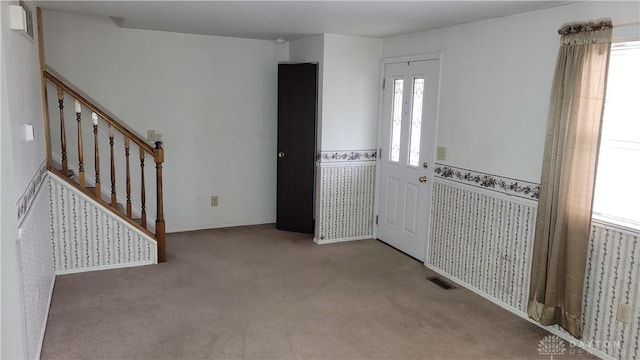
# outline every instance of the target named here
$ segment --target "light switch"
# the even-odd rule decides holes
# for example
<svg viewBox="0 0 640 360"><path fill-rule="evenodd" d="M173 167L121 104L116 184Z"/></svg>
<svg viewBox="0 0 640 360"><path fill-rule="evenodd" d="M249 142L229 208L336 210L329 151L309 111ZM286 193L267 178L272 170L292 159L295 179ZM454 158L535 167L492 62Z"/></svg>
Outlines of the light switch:
<svg viewBox="0 0 640 360"><path fill-rule="evenodd" d="M437 147L437 160L442 160L442 161L446 160L446 147L439 147L441 146Z"/></svg>
<svg viewBox="0 0 640 360"><path fill-rule="evenodd" d="M155 130L147 130L147 141L155 141L156 139L156 134Z"/></svg>
<svg viewBox="0 0 640 360"><path fill-rule="evenodd" d="M35 138L34 128L33 125L27 124L25 124L25 135L26 141L33 141Z"/></svg>

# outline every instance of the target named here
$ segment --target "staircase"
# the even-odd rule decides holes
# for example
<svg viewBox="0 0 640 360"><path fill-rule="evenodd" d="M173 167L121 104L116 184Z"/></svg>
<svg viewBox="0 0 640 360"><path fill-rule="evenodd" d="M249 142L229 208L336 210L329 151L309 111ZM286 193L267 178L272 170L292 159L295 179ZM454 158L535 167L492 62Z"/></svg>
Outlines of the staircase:
<svg viewBox="0 0 640 360"><path fill-rule="evenodd" d="M42 69L43 92L45 105L45 137L47 141L47 166L49 171L68 184L97 203L106 210L125 221L138 231L154 239L157 245L157 262L166 262L165 243L165 225L163 209L163 201L162 168L164 160L164 151L162 141L156 141L152 146L85 96L72 85L53 73L51 69ZM155 205L156 209L155 214L148 212L149 205ZM147 198L147 192L155 192L155 197ZM155 163L155 172L151 166L144 167L151 162ZM50 94L56 94L55 98L50 101Z"/></svg>

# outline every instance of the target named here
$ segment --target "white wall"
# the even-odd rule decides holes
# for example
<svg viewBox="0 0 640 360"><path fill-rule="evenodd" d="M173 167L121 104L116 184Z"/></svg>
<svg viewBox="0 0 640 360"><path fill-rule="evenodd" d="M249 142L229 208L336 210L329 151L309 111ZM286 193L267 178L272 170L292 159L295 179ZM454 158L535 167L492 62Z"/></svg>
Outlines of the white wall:
<svg viewBox="0 0 640 360"><path fill-rule="evenodd" d="M38 47L36 42L14 31L10 30L7 22L4 37L6 53L4 53L7 71L6 78L10 98L9 107L9 114L11 121L11 133L14 158L15 202L19 199L41 164L45 158L45 146L42 116L42 102L39 69ZM34 126L36 140L27 142L24 127L27 123ZM32 10L35 22L35 6L29 3ZM13 1L8 4L17 4L17 1Z"/></svg>
<svg viewBox="0 0 640 360"><path fill-rule="evenodd" d="M0 110L1 137L0 141L1 163L0 191L1 201L1 281L2 285L1 298L1 329L0 358L19 358L36 357L34 351L28 352L27 343L37 345L40 336L27 339L27 325L41 329L47 317L43 314L31 317L29 312L25 313L25 300L31 302L38 301L40 306L49 299L44 292L41 299L36 298L34 293L23 287L23 282L27 283L33 280L29 274L23 274L23 269L29 272L42 270L49 286L53 278L53 269L44 269L40 258L21 259L18 243L17 201L25 196L33 200L32 182L37 176L45 156L37 44L9 27L9 12L8 5L18 3L2 1L0 5L0 97L1 101ZM51 261L52 252L46 253L50 247L50 239L39 236L31 236L31 231L22 235L22 242L33 244ZM34 141L26 142L24 124L34 124L36 137ZM40 211L49 209L45 204L36 204L31 206L26 218L35 210ZM44 222L30 227L46 234L49 224ZM32 9L36 9L31 2L26 4Z"/></svg>
<svg viewBox="0 0 640 360"><path fill-rule="evenodd" d="M17 209L14 196L13 163L11 139L11 129L9 121L8 100L8 91L6 81L5 42L5 35L7 31L7 3L0 1L0 126L0 192L1 270L1 284L2 288L0 302L1 306L0 321L1 325L0 334L0 358L26 358L26 342L25 335L24 310L22 298L22 283L17 242L17 221L16 217Z"/></svg>
<svg viewBox="0 0 640 360"><path fill-rule="evenodd" d="M108 19L53 11L44 11L45 62L140 134L152 128L162 134L165 147L164 186L165 214L168 232L244 224L270 223L275 221L275 172L277 96L277 62L288 59L288 47L267 41L172 33L119 28ZM210 207L210 195L219 195L219 207Z"/></svg>
<svg viewBox="0 0 640 360"><path fill-rule="evenodd" d="M325 34L323 78L323 114L321 130L322 134L320 150L351 150L374 149L377 145L378 98L380 87L379 75L382 40L378 39L329 34Z"/></svg>
<svg viewBox="0 0 640 360"><path fill-rule="evenodd" d="M446 164L539 183L551 83L560 39L556 29L568 22L611 17L615 25L639 21L639 2L583 2L577 4L445 28L437 30L385 39L383 43L383 57L389 57L442 51L440 99L437 145L447 147Z"/></svg>
<svg viewBox="0 0 640 360"><path fill-rule="evenodd" d="M377 147L377 121L380 61L382 40L378 39L331 34L323 34L292 41L289 48L290 62L319 62L318 129L317 136L318 150L354 150L373 149Z"/></svg>
<svg viewBox="0 0 640 360"><path fill-rule="evenodd" d="M323 90L324 86L323 82L324 66L324 50L325 36L324 34L320 34L292 41L289 44L289 61L293 63L318 63L318 94L317 123L320 125L316 134L316 141L319 145L322 141L321 127L323 116Z"/></svg>

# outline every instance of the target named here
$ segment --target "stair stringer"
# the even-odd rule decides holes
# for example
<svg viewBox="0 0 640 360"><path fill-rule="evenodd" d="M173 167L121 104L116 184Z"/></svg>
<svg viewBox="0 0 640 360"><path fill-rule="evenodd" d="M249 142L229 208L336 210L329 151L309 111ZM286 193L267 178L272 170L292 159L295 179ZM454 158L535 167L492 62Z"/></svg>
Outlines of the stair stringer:
<svg viewBox="0 0 640 360"><path fill-rule="evenodd" d="M73 187L50 171L48 178L51 229L53 244L55 271L57 275L89 271L112 269L153 264L157 264L157 245L155 240L119 217L88 196Z"/></svg>

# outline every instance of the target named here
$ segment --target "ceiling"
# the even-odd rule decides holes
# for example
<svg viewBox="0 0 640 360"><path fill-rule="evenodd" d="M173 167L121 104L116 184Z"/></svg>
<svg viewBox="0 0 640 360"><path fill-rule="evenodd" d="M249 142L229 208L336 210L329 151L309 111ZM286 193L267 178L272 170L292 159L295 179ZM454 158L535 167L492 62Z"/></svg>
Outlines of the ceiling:
<svg viewBox="0 0 640 360"><path fill-rule="evenodd" d="M382 38L526 12L565 5L576 1L239 1L37 1L38 6L48 9L111 17L118 26L128 28L271 40L278 38L292 40L315 34L326 33Z"/></svg>

